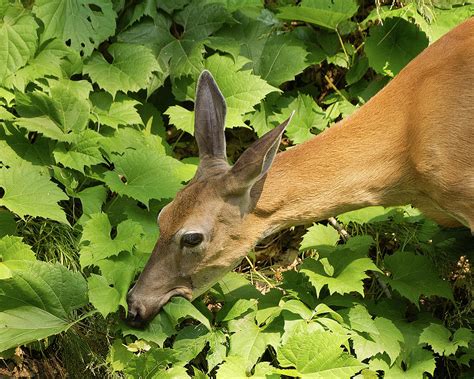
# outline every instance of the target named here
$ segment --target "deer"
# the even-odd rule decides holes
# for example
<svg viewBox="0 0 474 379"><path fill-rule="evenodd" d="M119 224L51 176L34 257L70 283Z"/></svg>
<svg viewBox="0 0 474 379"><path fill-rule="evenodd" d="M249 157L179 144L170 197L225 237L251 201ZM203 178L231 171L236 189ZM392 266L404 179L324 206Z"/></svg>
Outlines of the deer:
<svg viewBox="0 0 474 379"><path fill-rule="evenodd" d="M240 263L250 250L263 238L288 227L320 221L345 212L373 205L392 206L411 204L437 223L447 227L465 226L474 231L474 19L471 18L436 41L415 58L379 92L350 116L336 123L308 141L277 154L284 131L291 117L254 142L231 166L227 160L224 130L226 111L225 100L210 72L203 70L198 80L195 101L195 137L198 146L200 162L194 177L158 215L160 236L152 253L136 283L127 295L128 311L127 322L134 327L144 327L174 295L192 300L199 296Z"/></svg>

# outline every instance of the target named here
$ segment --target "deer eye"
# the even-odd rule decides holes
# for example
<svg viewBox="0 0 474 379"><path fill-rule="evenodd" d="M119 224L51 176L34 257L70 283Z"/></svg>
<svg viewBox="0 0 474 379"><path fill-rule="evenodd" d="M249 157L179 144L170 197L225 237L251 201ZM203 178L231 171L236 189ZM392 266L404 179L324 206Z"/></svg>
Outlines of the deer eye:
<svg viewBox="0 0 474 379"><path fill-rule="evenodd" d="M203 240L203 234L194 232L190 233L188 233L184 234L181 238L181 246L184 247L194 247L200 244Z"/></svg>

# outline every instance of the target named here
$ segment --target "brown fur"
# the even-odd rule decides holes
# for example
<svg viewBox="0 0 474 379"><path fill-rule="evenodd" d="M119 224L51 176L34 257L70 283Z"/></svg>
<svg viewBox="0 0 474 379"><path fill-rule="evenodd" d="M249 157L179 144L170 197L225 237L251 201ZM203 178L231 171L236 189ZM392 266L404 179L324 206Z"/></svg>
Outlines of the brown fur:
<svg viewBox="0 0 474 379"><path fill-rule="evenodd" d="M198 83L199 105L195 124L201 156L201 163L195 178L161 213L159 219L161 236L147 265L128 297L131 325L140 325L152 318L171 295L197 296L231 270L262 237L288 226L317 221L348 211L371 205L393 206L411 203L441 224L452 226L463 224L474 230L474 18L469 20L432 45L410 63L393 81L350 117L307 142L274 156L287 122L265 135L244 153L232 170L225 160L224 121L225 103L210 73L204 71ZM180 245L182 234L199 231L203 237L202 243L191 248Z"/></svg>

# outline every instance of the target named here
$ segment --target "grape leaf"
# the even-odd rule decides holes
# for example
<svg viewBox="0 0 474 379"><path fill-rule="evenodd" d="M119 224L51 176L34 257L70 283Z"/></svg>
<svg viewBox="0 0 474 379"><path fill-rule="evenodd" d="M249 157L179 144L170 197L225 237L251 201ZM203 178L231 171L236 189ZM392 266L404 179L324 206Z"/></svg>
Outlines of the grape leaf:
<svg viewBox="0 0 474 379"><path fill-rule="evenodd" d="M166 313L169 318L174 325L178 325L176 324L183 319L192 318L198 321L203 325L209 330L211 330L211 326L209 320L189 301L182 297L174 297L164 306L162 311Z"/></svg>
<svg viewBox="0 0 474 379"><path fill-rule="evenodd" d="M464 328L457 329L453 336L446 327L433 323L424 329L419 338L419 343L425 343L431 346L435 353L446 356L455 354L459 347L468 347L469 343L474 337L471 330Z"/></svg>
<svg viewBox="0 0 474 379"><path fill-rule="evenodd" d="M5 236L0 239L0 261L4 262L10 260L36 260L35 254L31 249L31 247L23 242L21 237L9 236Z"/></svg>
<svg viewBox="0 0 474 379"><path fill-rule="evenodd" d="M104 162L104 160L100 151L99 147L103 138L100 134L92 130L87 129L79 134L75 134L70 138L71 143L69 144L64 143L56 145L53 155L57 162L62 164L64 167L68 167L84 173L84 167L87 167Z"/></svg>
<svg viewBox="0 0 474 379"><path fill-rule="evenodd" d="M229 343L230 347L229 354L231 356L238 356L244 358L246 371L250 371L251 368L263 354L269 344L270 345L276 348L279 344L281 331L272 324L262 328L257 325L255 321L254 316L251 314L241 319L233 320L229 323L229 330L232 334Z"/></svg>
<svg viewBox="0 0 474 379"><path fill-rule="evenodd" d="M314 24L329 29L337 29L339 24L351 18L358 11L358 3L354 0L302 0L299 6L287 6L279 8L278 17L285 20L299 20Z"/></svg>
<svg viewBox="0 0 474 379"><path fill-rule="evenodd" d="M369 61L369 65L377 72L384 75L394 76L407 64L423 50L428 46L428 39L425 33L419 30L417 26L401 18L389 18L381 25L375 26L370 29L370 36L366 39L365 46L365 52Z"/></svg>
<svg viewBox="0 0 474 379"><path fill-rule="evenodd" d="M125 220L117 226L115 239L111 237L112 227L107 215L103 213L91 215L90 219L84 225L81 241L81 251L80 262L82 267L86 267L92 265L98 265L99 260L117 255L123 251L131 252L134 246L140 241L143 231L139 223L129 220Z"/></svg>
<svg viewBox="0 0 474 379"><path fill-rule="evenodd" d="M0 167L0 186L5 191L4 195L0 199L0 206L4 206L21 217L25 217L26 215L43 217L65 223L67 222L64 212L57 203L62 200L66 200L69 198L55 184L51 182L48 176L29 165L23 164L24 165L7 168L5 167Z"/></svg>
<svg viewBox="0 0 474 379"><path fill-rule="evenodd" d="M107 62L100 52L94 52L91 57L84 66L83 72L89 75L92 80L114 97L118 91L129 92L127 91L135 92L146 87L148 82L151 78L153 71L157 71L159 68L155 58L152 53L147 47L123 43L116 43L108 46L108 52L113 58L111 63Z"/></svg>
<svg viewBox="0 0 474 379"><path fill-rule="evenodd" d="M362 330L361 334L352 336L353 345L357 358L362 361L379 353L386 352L392 365L401 353L401 345L404 341L403 335L393 322L388 319L381 317L377 317L367 324L367 328L376 329L370 332Z"/></svg>
<svg viewBox="0 0 474 379"><path fill-rule="evenodd" d="M191 134L194 134L194 112L186 109L178 105L171 106L163 113L168 116L169 116L170 120L170 124L174 125L178 128L182 130Z"/></svg>
<svg viewBox="0 0 474 379"><path fill-rule="evenodd" d="M344 351L341 346L348 337L335 334L328 331L321 330L317 330L310 332L303 330L296 330L288 339L285 344L277 349L277 357L279 362L282 367L294 367L294 370L279 370L278 373L307 378L318 378L322 379L332 377L336 378L351 377L366 366Z"/></svg>
<svg viewBox="0 0 474 379"><path fill-rule="evenodd" d="M137 261L135 257L128 252L123 252L118 255L102 259L95 263L100 269L101 275L92 275L88 278L89 294L90 302L100 311L104 318L110 313L117 311L120 305L125 309L128 307L126 297L131 284L136 272Z"/></svg>
<svg viewBox="0 0 474 379"><path fill-rule="evenodd" d="M385 258L385 267L391 274L391 278L383 277L389 284L392 288L408 299L419 308L419 299L421 295L430 296L440 296L449 299L453 299L452 291L448 283L440 279L436 269L431 261L426 257L409 252L398 251L394 254ZM410 262L409 266L405 262Z"/></svg>
<svg viewBox="0 0 474 379"><path fill-rule="evenodd" d="M27 12L20 6L10 6L1 17L0 28L0 84L5 84L5 80L19 69L26 65L27 61L34 55L37 45L37 32L38 26L31 14Z"/></svg>
<svg viewBox="0 0 474 379"><path fill-rule="evenodd" d="M366 257L366 253L362 251L355 251L345 248L341 248L332 252L328 258L323 258L318 261L311 259L305 260L300 271L307 276L319 295L322 288L327 285L330 293L336 293L343 294L353 292L357 292L364 296L362 280L369 276L364 272L369 270L376 271L380 271L370 259Z"/></svg>
<svg viewBox="0 0 474 379"><path fill-rule="evenodd" d="M317 129L321 131L326 127L327 123L324 112L317 104L311 96L303 94L299 94L297 98L293 99L287 106L281 108L281 114L274 117L280 124L289 117L294 110L295 113L285 132L288 137L296 144L301 143L313 137L315 135L311 133L311 129Z"/></svg>
<svg viewBox="0 0 474 379"><path fill-rule="evenodd" d="M433 355L428 351L421 349L417 349L410 355L410 359L406 362L403 362L403 368L399 362L393 365L388 364L385 358L371 358L369 365L370 369L376 371L384 371L384 378L389 379L418 379L423 377L426 371L432 375L435 369L435 361Z"/></svg>
<svg viewBox="0 0 474 379"><path fill-rule="evenodd" d="M169 156L162 155L156 151L147 149L142 151L130 150L125 151L122 156L118 156L114 157L115 170L106 172L104 176L104 180L111 190L122 195L126 195L142 202L143 204L148 205L150 199L155 199L172 198L182 186L182 182L190 179L194 174L195 166L187 165Z"/></svg>
<svg viewBox="0 0 474 379"><path fill-rule="evenodd" d="M314 249L322 245L335 246L339 240L340 236L338 232L330 225L315 224L309 228L303 237L303 239L300 245L300 251L302 251L310 249Z"/></svg>
<svg viewBox="0 0 474 379"><path fill-rule="evenodd" d="M41 41L46 41L53 38L59 38L66 43L86 57L92 53L92 50L109 37L115 32L115 22L116 16L111 2L107 0L37 0L34 4L33 11L38 18L43 22L44 30L41 35Z"/></svg>
<svg viewBox="0 0 474 379"><path fill-rule="evenodd" d="M16 98L18 112L22 117L17 119L16 122L19 126L24 127L29 130L38 132L49 138L61 141L70 141L71 137L70 133L79 133L87 127L90 107L86 98L91 89L90 84L84 81L78 82L74 82L67 80L53 83L50 89L50 95L37 91L31 93L25 94L18 92Z"/></svg>
<svg viewBox="0 0 474 379"><path fill-rule="evenodd" d="M93 105L92 116L93 120L99 124L103 124L117 129L119 125L127 126L128 125L134 125L143 124L136 108L139 102L119 93L114 100L111 95L105 92L94 92L90 98Z"/></svg>
<svg viewBox="0 0 474 379"><path fill-rule="evenodd" d="M143 329L136 329L124 324L121 325L122 333L125 336L129 335L133 335L138 338L158 344L159 346L163 346L164 341L169 337L177 333L175 329L176 323L163 311L157 314L154 319Z"/></svg>
<svg viewBox="0 0 474 379"><path fill-rule="evenodd" d="M61 265L35 261L22 260L4 262L12 272L12 277L0 281L0 351L47 337L67 330L73 320L73 311L87 303L87 291L86 282L80 274L71 272Z"/></svg>
<svg viewBox="0 0 474 379"><path fill-rule="evenodd" d="M245 358L238 356L228 356L223 364L219 366L216 377L218 379L226 379L230 378L235 379L244 379L248 378L261 379L276 379L280 378L280 375L273 373L274 367L271 366L269 362L261 362L256 365L254 369L254 373L252 375L246 367L246 362Z"/></svg>
<svg viewBox="0 0 474 379"><path fill-rule="evenodd" d="M243 125L242 116L243 114L254 111L253 107L257 104L269 93L275 91L279 91L278 89L269 85L257 76L253 75L250 71L239 71L242 63L234 63L231 58L215 54L206 60L205 66L213 75L227 103L227 109L226 126L229 127Z"/></svg>

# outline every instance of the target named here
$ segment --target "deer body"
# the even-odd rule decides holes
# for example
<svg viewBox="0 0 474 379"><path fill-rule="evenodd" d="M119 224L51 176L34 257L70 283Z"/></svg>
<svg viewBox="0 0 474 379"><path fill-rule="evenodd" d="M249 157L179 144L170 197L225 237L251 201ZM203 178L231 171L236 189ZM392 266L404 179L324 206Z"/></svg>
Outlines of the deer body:
<svg viewBox="0 0 474 379"><path fill-rule="evenodd" d="M232 168L226 161L224 131L225 103L210 73L204 72L199 80L196 101L195 133L199 148L201 162L195 177L159 215L161 236L151 257L128 299L131 325L140 325L153 317L171 296L179 295L191 298L199 295L235 266L261 238L286 227L320 220L348 211L371 205L393 206L411 203L437 222L447 226L464 225L474 230L474 17L433 44L406 66L398 76L366 104L349 117L310 140L275 156L287 121L265 135L244 152Z"/></svg>

